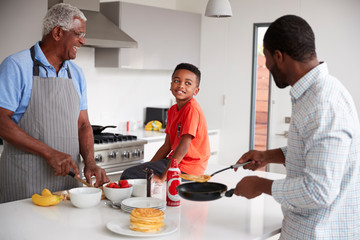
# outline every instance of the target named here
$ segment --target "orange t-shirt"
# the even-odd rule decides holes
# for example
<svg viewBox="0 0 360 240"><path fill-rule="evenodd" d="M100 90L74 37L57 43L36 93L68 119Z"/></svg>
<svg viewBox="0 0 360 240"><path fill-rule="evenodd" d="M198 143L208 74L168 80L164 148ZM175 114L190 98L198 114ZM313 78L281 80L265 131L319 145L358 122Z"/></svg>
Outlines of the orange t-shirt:
<svg viewBox="0 0 360 240"><path fill-rule="evenodd" d="M169 134L172 152L169 155L170 159L172 154L177 147L180 141L181 136L185 134L190 134L193 138L186 154L179 164L179 168L181 171L189 174L198 175L204 174L210 155L210 147L208 134L206 120L202 110L200 106L196 100L193 98L179 110L177 104L173 105L168 111L167 125L164 133Z"/></svg>

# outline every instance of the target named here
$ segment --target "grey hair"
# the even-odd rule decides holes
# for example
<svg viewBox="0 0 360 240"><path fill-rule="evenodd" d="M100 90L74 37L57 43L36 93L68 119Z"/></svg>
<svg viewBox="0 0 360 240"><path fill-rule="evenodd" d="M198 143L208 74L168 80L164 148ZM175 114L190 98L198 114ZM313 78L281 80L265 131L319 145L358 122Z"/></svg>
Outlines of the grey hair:
<svg viewBox="0 0 360 240"><path fill-rule="evenodd" d="M69 4L61 3L59 3L50 8L45 16L43 20L43 26L42 35L44 36L50 33L56 26L60 26L67 30L72 29L72 26L74 17L77 17L85 21L87 20L84 14L77 8Z"/></svg>

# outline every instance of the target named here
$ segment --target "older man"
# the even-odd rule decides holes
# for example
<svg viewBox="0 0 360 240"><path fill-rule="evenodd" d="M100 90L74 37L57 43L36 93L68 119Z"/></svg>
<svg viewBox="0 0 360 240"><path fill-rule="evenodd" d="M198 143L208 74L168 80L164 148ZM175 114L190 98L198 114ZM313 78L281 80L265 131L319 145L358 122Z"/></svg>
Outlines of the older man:
<svg viewBox="0 0 360 240"><path fill-rule="evenodd" d="M84 38L86 30L85 17L80 10L70 5L61 3L54 6L48 11L43 21L43 38L31 48L12 55L6 58L0 66L0 136L5 140L0 162L0 202L7 202L29 197L35 193L40 193L44 187L54 191L68 189L79 185L76 180L67 175L71 169L80 177L78 167L81 154L84 160L84 174L88 182L91 182L91 175L96 177L95 187L100 186L109 180L104 170L98 167L94 160L93 135L87 112L86 84L82 70L70 60L75 58L78 50L85 42Z"/></svg>
<svg viewBox="0 0 360 240"><path fill-rule="evenodd" d="M299 239L349 240L360 239L360 130L359 121L355 106L349 93L339 81L329 74L327 64L318 62L315 49L315 39L313 31L307 22L298 16L288 15L278 19L270 25L264 37L264 52L266 59L266 65L272 74L276 85L280 88L291 86L292 113L287 147L264 151L250 151L246 153L239 159L237 163L252 161L245 168L255 170L270 163L276 163L285 164L287 173L285 179L279 180L271 180L252 176L246 177L237 184L235 194L249 198L253 198L263 193L272 195L276 201L281 204L284 217L280 239L294 240Z"/></svg>

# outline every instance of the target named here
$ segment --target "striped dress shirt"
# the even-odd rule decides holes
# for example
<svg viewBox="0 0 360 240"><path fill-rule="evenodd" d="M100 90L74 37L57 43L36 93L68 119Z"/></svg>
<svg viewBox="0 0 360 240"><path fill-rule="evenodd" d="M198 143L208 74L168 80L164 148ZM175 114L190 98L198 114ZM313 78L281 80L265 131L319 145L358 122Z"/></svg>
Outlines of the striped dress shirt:
<svg viewBox="0 0 360 240"><path fill-rule="evenodd" d="M285 157L286 171L286 178L274 181L272 187L272 194L276 201L281 204L284 217L280 239L296 240L322 239L351 240L360 239L360 132L359 121L354 103L349 93L337 79L329 75L326 63L322 63L301 78L292 88L290 92L292 104L292 113L287 147L282 148Z"/></svg>

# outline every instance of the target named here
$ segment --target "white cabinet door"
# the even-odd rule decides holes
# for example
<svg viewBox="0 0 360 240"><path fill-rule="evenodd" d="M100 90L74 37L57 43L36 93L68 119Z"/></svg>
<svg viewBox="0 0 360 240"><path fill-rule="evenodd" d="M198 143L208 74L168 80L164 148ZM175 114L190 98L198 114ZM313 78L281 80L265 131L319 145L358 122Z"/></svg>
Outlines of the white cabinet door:
<svg viewBox="0 0 360 240"><path fill-rule="evenodd" d="M147 6L121 2L120 7L120 27L138 43L138 48L124 48L120 49L120 66L140 69L164 69L173 70L178 63L187 62L199 66L200 58L200 47L201 15L199 14Z"/></svg>
<svg viewBox="0 0 360 240"><path fill-rule="evenodd" d="M155 154L158 150L164 143L164 140L157 140L155 141L148 141L148 142L144 147L144 161L146 162L150 161Z"/></svg>
<svg viewBox="0 0 360 240"><path fill-rule="evenodd" d="M216 132L209 132L209 139L211 155L209 160L209 164L218 164L219 162L218 155L219 157L219 139L220 141L219 131L214 131Z"/></svg>

